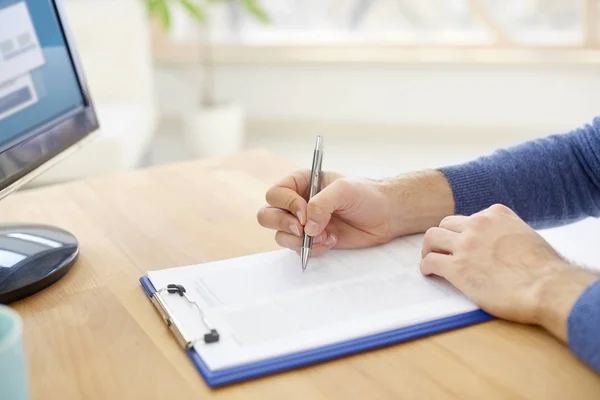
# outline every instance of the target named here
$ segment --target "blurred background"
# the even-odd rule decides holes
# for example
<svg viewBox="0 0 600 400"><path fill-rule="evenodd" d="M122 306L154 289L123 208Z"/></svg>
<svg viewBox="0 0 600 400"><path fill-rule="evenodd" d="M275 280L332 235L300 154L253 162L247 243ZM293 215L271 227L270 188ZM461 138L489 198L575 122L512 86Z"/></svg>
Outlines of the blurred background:
<svg viewBox="0 0 600 400"><path fill-rule="evenodd" d="M600 115L600 1L594 0L203 0L64 0L69 20L103 127L97 141L39 178L34 184L45 184L143 167L236 153L253 148L267 149L303 167L310 167L315 136L324 134L326 147L324 167L353 175L376 177L393 175L408 170L462 162L497 148L548 134L566 132Z"/></svg>

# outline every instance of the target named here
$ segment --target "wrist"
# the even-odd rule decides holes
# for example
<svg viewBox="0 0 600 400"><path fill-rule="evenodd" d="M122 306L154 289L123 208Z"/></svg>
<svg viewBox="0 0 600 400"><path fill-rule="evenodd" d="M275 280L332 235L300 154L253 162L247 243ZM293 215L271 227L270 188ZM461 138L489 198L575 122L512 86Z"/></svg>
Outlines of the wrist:
<svg viewBox="0 0 600 400"><path fill-rule="evenodd" d="M598 279L598 276L590 272L569 265L565 263L564 268L558 268L551 273L539 279L536 286L536 302L534 316L534 323L544 328L556 337L564 342L567 342L567 323L569 315L574 305L585 289Z"/></svg>
<svg viewBox="0 0 600 400"><path fill-rule="evenodd" d="M390 208L390 223L393 236L421 233L434 226L438 226L442 219L454 213L454 199L451 187L442 172L432 170L407 174L381 182L382 191L387 195Z"/></svg>

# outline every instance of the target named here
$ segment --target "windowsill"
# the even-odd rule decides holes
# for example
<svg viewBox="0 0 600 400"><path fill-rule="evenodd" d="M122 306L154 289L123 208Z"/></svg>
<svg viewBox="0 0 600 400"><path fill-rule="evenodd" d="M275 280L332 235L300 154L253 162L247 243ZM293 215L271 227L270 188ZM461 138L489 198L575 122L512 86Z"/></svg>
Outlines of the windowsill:
<svg viewBox="0 0 600 400"><path fill-rule="evenodd" d="M267 28L258 26L242 28L233 37L229 26L213 26L210 36L214 39L223 39L212 47L212 61L218 64L414 64L549 65L600 65L600 30L597 19L588 17L599 13L595 0L586 1L585 17L580 26L556 28L552 29L538 24L535 28L524 26L514 26L508 32L475 3L470 5L475 18L483 24L465 28L449 25L435 30L394 27L387 31L382 26L380 31L371 27L358 33L340 28L320 29L315 27L305 30L290 27L276 26ZM171 41L156 22L151 24L155 59L158 64L186 64L199 62L202 47L192 40L199 34L207 34L183 23L173 35L186 39L181 42Z"/></svg>
<svg viewBox="0 0 600 400"><path fill-rule="evenodd" d="M430 64L537 65L600 65L600 47L545 46L533 47L508 47L449 45L418 45L361 43L306 44L308 43L282 44L218 43L212 47L213 61L219 64L334 64L338 63L351 64L409 64L413 63ZM202 46L191 43L177 43L165 41L154 41L154 58L157 64L166 65L190 64L199 62Z"/></svg>

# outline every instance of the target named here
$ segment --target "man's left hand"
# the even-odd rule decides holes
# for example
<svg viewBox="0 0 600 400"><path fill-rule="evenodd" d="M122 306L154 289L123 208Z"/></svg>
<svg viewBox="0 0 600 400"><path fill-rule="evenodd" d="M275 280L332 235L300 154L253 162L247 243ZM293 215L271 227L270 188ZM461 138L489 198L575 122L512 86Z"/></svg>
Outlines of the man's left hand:
<svg viewBox="0 0 600 400"><path fill-rule="evenodd" d="M589 283L597 277L589 273L575 270L540 235L508 208L502 205L495 205L472 216L450 216L442 220L439 226L426 231L423 245L421 270L424 275L433 274L444 278L460 290L467 297L487 312L500 318L528 324L555 324L550 329L558 336L564 336L564 321L576 299ZM544 316L545 310L562 314Z"/></svg>

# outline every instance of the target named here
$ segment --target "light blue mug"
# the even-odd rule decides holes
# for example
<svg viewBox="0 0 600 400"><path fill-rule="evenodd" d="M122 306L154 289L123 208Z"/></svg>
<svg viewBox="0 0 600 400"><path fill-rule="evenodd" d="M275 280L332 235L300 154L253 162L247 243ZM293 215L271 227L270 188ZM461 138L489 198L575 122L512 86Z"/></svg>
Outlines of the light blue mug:
<svg viewBox="0 0 600 400"><path fill-rule="evenodd" d="M14 311L8 307L0 305L0 400L25 400L29 399L29 394L26 358L23 345L23 323L21 317Z"/></svg>

